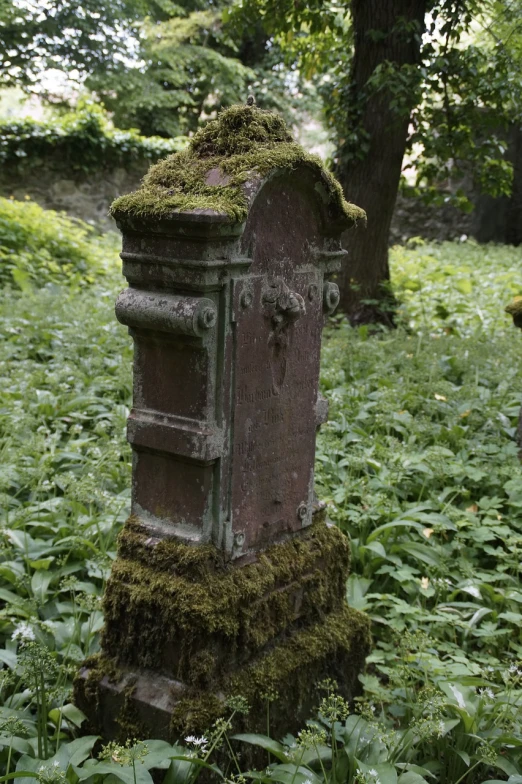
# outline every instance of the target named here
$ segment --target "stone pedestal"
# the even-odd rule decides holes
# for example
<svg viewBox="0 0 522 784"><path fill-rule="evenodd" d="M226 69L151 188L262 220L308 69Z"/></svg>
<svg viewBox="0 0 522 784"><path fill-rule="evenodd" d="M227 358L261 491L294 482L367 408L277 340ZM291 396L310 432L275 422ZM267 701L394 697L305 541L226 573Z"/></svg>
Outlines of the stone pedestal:
<svg viewBox="0 0 522 784"><path fill-rule="evenodd" d="M318 392L321 335L324 319L338 305L338 290L331 278L346 258L338 238L361 214L343 200L337 183L290 139L281 119L252 107L232 107L195 137L190 150L154 166L141 191L117 201L113 212L123 235L123 272L130 286L117 299L116 314L134 338L134 401L128 424L128 437L133 449L132 513L119 539L119 551L105 595L106 622L101 655L86 664L76 682L76 700L101 735L177 738L183 733L204 731L225 711L226 697L241 694L253 705L246 726L262 730L266 713L264 694L274 689L281 695L274 709L275 731L296 728L317 702L313 684L327 676L336 678L344 695L351 696L369 646L368 620L344 604L350 556L346 538L326 521L314 494L315 431L326 418L328 408Z"/></svg>

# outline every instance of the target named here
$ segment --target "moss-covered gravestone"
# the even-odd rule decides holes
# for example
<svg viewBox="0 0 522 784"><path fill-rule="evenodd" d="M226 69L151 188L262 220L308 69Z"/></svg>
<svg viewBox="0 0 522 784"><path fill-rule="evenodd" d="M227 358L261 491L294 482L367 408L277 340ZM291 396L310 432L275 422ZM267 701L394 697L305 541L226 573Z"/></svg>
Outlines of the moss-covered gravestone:
<svg viewBox="0 0 522 784"><path fill-rule="evenodd" d="M103 653L86 664L76 682L76 701L102 735L178 738L181 733L205 730L224 711L226 697L243 694L253 707L245 723L251 729L265 728L266 693L279 692L271 711L274 731L294 729L318 702L313 685L325 677L334 677L345 696L351 696L370 644L367 618L345 605L345 587L349 566L348 540L334 527L328 526L313 491L316 428L326 419L327 407L318 392L321 333L325 316L335 310L339 290L329 279L346 259L338 237L364 214L344 200L339 184L293 140L279 116L250 107L231 107L195 135L188 149L152 167L139 191L116 200L112 210L123 235L123 272L130 285L117 299L116 314L135 340L134 403L128 422L128 436L133 449L132 513L119 539L119 551L106 592Z"/></svg>

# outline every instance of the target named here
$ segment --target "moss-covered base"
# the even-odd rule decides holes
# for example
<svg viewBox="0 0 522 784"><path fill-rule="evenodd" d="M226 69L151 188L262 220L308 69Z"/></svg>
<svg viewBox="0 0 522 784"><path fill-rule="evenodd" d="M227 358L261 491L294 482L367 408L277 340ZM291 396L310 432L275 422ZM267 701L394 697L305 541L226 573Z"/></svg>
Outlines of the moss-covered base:
<svg viewBox="0 0 522 784"><path fill-rule="evenodd" d="M267 693L277 692L280 696L271 709L273 731L291 731L312 714L318 700L313 686L326 677L334 677L346 698L352 697L370 645L369 622L366 616L347 607L344 598L349 566L349 542L339 530L320 519L297 536L271 546L250 563L225 562L220 552L211 545L198 547L176 541L152 539L135 518L130 518L120 536L118 557L114 565L104 601L106 625L102 643L103 654L89 660L75 682L76 703L91 719L91 730L108 738L157 737L175 740L183 734L206 731L216 719L228 712L225 704L228 697L244 696L252 707L249 717L238 719L237 729L265 730Z"/></svg>
<svg viewBox="0 0 522 784"><path fill-rule="evenodd" d="M230 672L242 666L261 650L294 631L314 623L342 607L349 568L349 547L346 537L323 521L317 522L299 536L272 546L258 556L256 562L245 565L226 564L218 550L211 545L196 548L170 539L153 543L138 521L131 517L120 537L118 558L114 564L104 601L106 624L102 646L105 654L120 666L153 670L193 686L208 688L223 671Z"/></svg>
<svg viewBox="0 0 522 784"><path fill-rule="evenodd" d="M362 614L343 605L339 610L307 628L296 631L237 670L218 676L209 690L191 686L145 671L131 671L127 668L118 668L111 659L103 656L92 657L75 682L75 702L89 717L91 730L105 738L160 737L173 742L187 734L205 732L218 717L231 713L225 704L228 698L241 695L247 699L251 707L248 716L236 716L234 730L266 731L266 694L275 692L279 695L270 707L272 732L275 736L298 729L306 719L312 716L319 700L314 686L326 677L335 678L340 692L349 700L357 690L357 678L370 647L369 620Z"/></svg>

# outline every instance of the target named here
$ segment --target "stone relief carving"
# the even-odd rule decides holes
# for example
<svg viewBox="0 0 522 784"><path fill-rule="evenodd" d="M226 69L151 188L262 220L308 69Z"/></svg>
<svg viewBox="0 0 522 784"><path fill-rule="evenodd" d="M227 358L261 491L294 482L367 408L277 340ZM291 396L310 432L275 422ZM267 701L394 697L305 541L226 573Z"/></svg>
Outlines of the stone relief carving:
<svg viewBox="0 0 522 784"><path fill-rule="evenodd" d="M274 392L278 395L286 374L287 361L286 352L289 342L289 328L302 316L307 312L303 297L289 288L282 278L277 278L271 282L268 282L262 292L262 303L265 315L271 320L271 330L268 340L268 345L271 349L270 360Z"/></svg>

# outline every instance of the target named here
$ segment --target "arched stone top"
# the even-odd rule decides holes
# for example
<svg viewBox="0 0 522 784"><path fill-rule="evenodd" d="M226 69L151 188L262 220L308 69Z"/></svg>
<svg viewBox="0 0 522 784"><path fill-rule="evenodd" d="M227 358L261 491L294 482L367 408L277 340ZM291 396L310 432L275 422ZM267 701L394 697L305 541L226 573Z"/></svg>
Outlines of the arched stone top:
<svg viewBox="0 0 522 784"><path fill-rule="evenodd" d="M240 236L248 225L249 216L256 203L275 184L294 182L294 190L300 183L308 199L314 202L324 234L337 234L366 219L360 208L346 201L339 183L325 168L317 156L311 155L295 142L281 117L253 106L233 106L224 110L195 135L186 150L170 156L152 167L144 178L141 188L116 200L110 210L120 227L162 233L178 232L181 225L207 235Z"/></svg>

